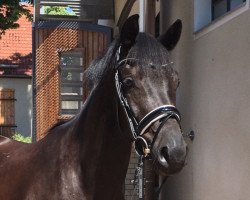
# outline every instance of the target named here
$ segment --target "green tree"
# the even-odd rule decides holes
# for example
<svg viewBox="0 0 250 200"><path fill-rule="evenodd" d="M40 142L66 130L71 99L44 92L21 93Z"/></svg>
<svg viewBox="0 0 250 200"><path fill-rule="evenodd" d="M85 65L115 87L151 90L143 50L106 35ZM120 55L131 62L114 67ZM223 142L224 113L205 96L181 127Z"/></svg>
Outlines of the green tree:
<svg viewBox="0 0 250 200"><path fill-rule="evenodd" d="M60 6L44 6L44 13L48 15L74 15L76 14L72 11L70 11L66 8L68 7Z"/></svg>
<svg viewBox="0 0 250 200"><path fill-rule="evenodd" d="M18 19L23 15L24 15L30 20L32 19L32 15L25 5L24 4L20 4L20 0L1 0L0 3L0 36L8 29L14 29L19 27L19 25L17 22ZM33 2L33 0L28 0L24 2L34 3Z"/></svg>

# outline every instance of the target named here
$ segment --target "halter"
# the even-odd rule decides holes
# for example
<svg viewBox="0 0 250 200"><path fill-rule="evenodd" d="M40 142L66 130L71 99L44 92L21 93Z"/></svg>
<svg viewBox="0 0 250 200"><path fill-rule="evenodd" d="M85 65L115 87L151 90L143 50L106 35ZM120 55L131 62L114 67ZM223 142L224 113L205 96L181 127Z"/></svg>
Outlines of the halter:
<svg viewBox="0 0 250 200"><path fill-rule="evenodd" d="M175 106L171 105L164 105L156 108L147 114L138 122L133 113L127 100L124 96L122 92L122 82L120 81L118 69L121 66L129 60L137 60L134 58L126 58L122 60L116 65L115 72L115 81L116 89L118 96L120 102L125 112L130 128L132 135L132 137L135 142L135 149L137 153L137 154L146 156L151 153L150 152L159 133L163 126L168 120L168 119L172 118L176 119L179 124L181 119L179 112ZM154 136L153 141L150 145L143 136L146 132L147 129L152 126L152 125L159 120L160 124L156 131ZM117 58L117 62L119 59L119 51L118 49Z"/></svg>

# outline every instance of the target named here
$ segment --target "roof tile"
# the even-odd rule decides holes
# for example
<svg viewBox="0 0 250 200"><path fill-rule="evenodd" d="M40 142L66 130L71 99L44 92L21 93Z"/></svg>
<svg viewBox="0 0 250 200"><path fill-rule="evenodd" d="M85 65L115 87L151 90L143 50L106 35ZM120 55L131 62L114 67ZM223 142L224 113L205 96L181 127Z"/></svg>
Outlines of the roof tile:
<svg viewBox="0 0 250 200"><path fill-rule="evenodd" d="M0 72L1 70L0 76L13 75L27 75L27 71L31 75L30 73L32 65L32 22L28 20L24 15L18 20L19 28L6 30L5 34L1 36L0 43ZM30 4L26 4L27 8L33 12L33 6ZM18 65L18 67L13 68L13 65Z"/></svg>

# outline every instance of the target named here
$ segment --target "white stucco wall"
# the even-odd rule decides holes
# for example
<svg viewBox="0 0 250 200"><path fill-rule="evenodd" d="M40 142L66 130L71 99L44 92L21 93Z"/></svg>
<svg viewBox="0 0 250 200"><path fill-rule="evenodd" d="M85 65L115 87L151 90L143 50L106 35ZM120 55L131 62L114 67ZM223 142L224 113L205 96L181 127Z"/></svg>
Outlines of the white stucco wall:
<svg viewBox="0 0 250 200"><path fill-rule="evenodd" d="M183 126L185 131L192 129L195 131L196 135L195 141L189 146L188 164L180 174L170 177L167 181L163 189L162 200L244 200L250 199L250 127L250 108L249 104L250 98L250 21L250 9L243 13L210 31L198 36L193 34L194 20L194 2L191 0L186 1L180 0L169 0L168 10L165 10L165 16L172 15L168 21L173 21L178 18L182 19L183 23L183 34L177 47L172 53L175 63L180 75L181 83L178 93L178 106L182 114L183 120Z"/></svg>
<svg viewBox="0 0 250 200"><path fill-rule="evenodd" d="M113 1L115 2L115 21L117 22L119 18L121 12L126 2L125 0L117 0ZM139 13L139 0L137 2L136 0L131 11L130 15L137 14ZM160 4L158 0L156 3L156 13L157 15L160 9Z"/></svg>
<svg viewBox="0 0 250 200"><path fill-rule="evenodd" d="M29 78L0 78L0 89L4 89L5 88L10 89L14 89L15 91L15 99L16 97L15 106L15 120L17 127L16 131L20 133L25 136L31 136L31 129L32 109L32 86L31 79Z"/></svg>

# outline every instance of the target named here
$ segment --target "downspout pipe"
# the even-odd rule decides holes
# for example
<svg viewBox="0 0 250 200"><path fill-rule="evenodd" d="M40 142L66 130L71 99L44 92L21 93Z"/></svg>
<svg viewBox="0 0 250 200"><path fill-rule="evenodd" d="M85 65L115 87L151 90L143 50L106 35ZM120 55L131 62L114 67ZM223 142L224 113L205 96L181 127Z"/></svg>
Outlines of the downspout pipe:
<svg viewBox="0 0 250 200"><path fill-rule="evenodd" d="M146 4L145 0L139 0L139 16L140 14L139 23L139 28L140 32L145 32L145 23L146 25L145 20L145 12Z"/></svg>
<svg viewBox="0 0 250 200"><path fill-rule="evenodd" d="M36 133L36 48L35 44L36 38L36 24L34 21L32 24L32 125L31 129L32 135L32 142L35 142L37 138Z"/></svg>

